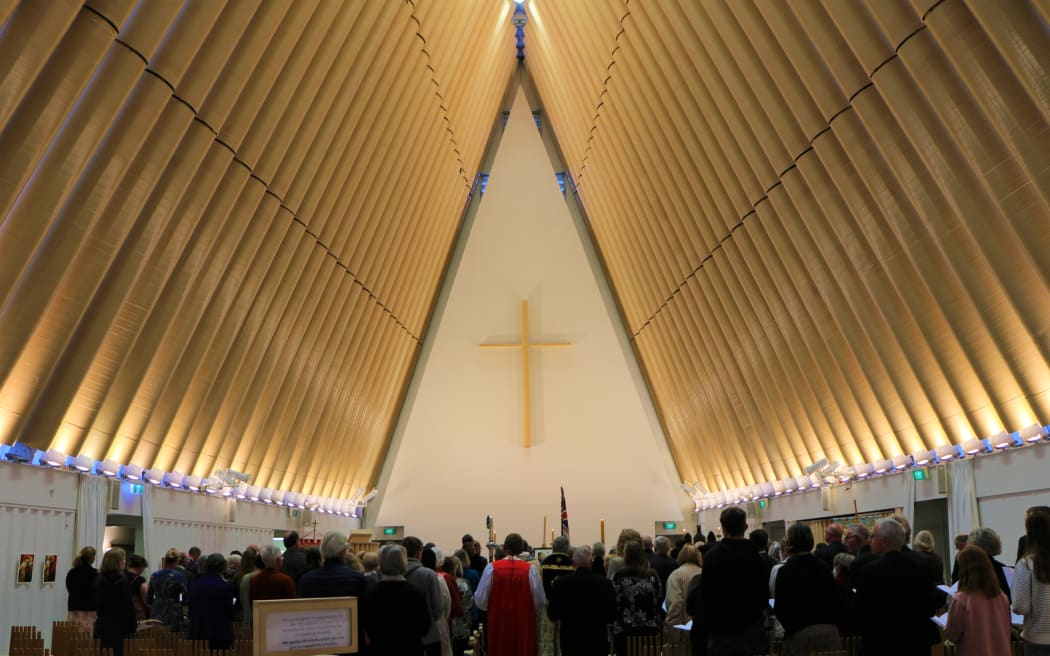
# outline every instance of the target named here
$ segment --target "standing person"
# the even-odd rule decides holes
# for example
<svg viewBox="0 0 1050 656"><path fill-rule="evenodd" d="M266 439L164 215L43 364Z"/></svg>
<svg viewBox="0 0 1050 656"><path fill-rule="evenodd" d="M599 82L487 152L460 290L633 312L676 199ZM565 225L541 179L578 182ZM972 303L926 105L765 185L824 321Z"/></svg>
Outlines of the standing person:
<svg viewBox="0 0 1050 656"><path fill-rule="evenodd" d="M96 608L94 596L94 583L99 573L93 565L96 557L95 547L87 546L80 550L73 566L67 574L66 579L68 620L75 623L84 633L93 633L96 616Z"/></svg>
<svg viewBox="0 0 1050 656"><path fill-rule="evenodd" d="M665 606L667 610L665 621L665 634L674 645L684 639L684 632L673 627L685 624L691 619L686 610L686 595L690 584L695 576L699 576L701 572L702 562L700 554L692 544L684 544L679 551L677 559L677 568L668 576L665 597Z"/></svg>
<svg viewBox="0 0 1050 656"><path fill-rule="evenodd" d="M423 551L423 542L415 536L407 536L401 541L407 556L407 567L405 571L405 580L423 596L432 623L422 639L423 653L427 656L441 656L441 630L439 623L445 623L446 613L443 596L447 589L434 571L423 566L420 559Z"/></svg>
<svg viewBox="0 0 1050 656"><path fill-rule="evenodd" d="M361 621L370 641L368 653L372 656L424 656L423 644L426 634L431 630L433 623L424 594L406 580L407 557L404 547L389 544L381 547L378 556L380 576L377 583L369 590Z"/></svg>
<svg viewBox="0 0 1050 656"><path fill-rule="evenodd" d="M299 598L354 597L358 599L358 613L360 617L364 612L365 599L369 578L363 573L354 569L348 565L348 559L352 554L351 547L345 534L333 531L326 533L322 539L319 553L323 556L323 563L320 567L304 572L298 582L297 591ZM359 644L364 645L364 633L363 626L359 621L358 626L358 636Z"/></svg>
<svg viewBox="0 0 1050 656"><path fill-rule="evenodd" d="M958 644L956 656L1011 656L1009 603L999 587L990 558L983 550L975 546L968 546L959 553L957 560L959 567L959 587L949 606L947 622L944 631L945 638Z"/></svg>
<svg viewBox="0 0 1050 656"><path fill-rule="evenodd" d="M104 555L94 587L94 595L97 613L93 634L94 638L100 641L102 648L111 648L115 656L122 656L124 640L134 634L137 626L129 582L124 573L126 559L124 549L112 548Z"/></svg>
<svg viewBox="0 0 1050 656"><path fill-rule="evenodd" d="M188 582L186 576L177 568L182 554L177 549L171 548L164 555L162 569L153 572L149 580L148 597L150 601L150 617L175 630L181 629L183 624L182 600L188 589Z"/></svg>
<svg viewBox="0 0 1050 656"><path fill-rule="evenodd" d="M787 543L788 558L779 569L775 584L775 615L784 629L782 656L807 656L813 651L831 651L841 649L841 643L837 623L837 609L842 602L834 577L822 561L818 560L811 552L814 542L812 531L808 525L797 523L788 528Z"/></svg>
<svg viewBox="0 0 1050 656"><path fill-rule="evenodd" d="M511 533L506 536L503 548L506 557L486 566L475 595L475 601L481 610L487 611L488 641L488 651L495 656L535 656L537 648L537 614L545 607L546 599L538 569L519 557L524 549L524 541L518 533Z"/></svg>
<svg viewBox="0 0 1050 656"><path fill-rule="evenodd" d="M969 534L964 533L957 535L954 539L954 545L956 553L956 558L953 562L953 565L951 573L951 583L953 584L958 581L958 565L957 560L958 552L960 552L968 545ZM1018 561L1023 555L1018 557ZM1023 540L1023 535L1021 539Z"/></svg>
<svg viewBox="0 0 1050 656"><path fill-rule="evenodd" d="M592 548L592 562L591 569L593 573L598 574L602 576L606 576L605 565L605 555L606 551L605 546L602 542L595 542Z"/></svg>
<svg viewBox="0 0 1050 656"><path fill-rule="evenodd" d="M883 519L878 521L871 535L872 554L876 557L858 573L855 617L862 637L861 656L883 656L890 653L899 656L929 656L931 646L938 638L936 627L930 620L936 609L931 591L934 587L926 568L908 554L903 553L905 542L905 529L895 519Z"/></svg>
<svg viewBox="0 0 1050 656"><path fill-rule="evenodd" d="M461 614L450 618L450 629L451 645L454 656L463 656L469 641L471 625L471 618L470 614L474 607L473 598L473 590L470 583L464 577L462 563L457 557L445 557L441 565L441 571L454 580L461 610Z"/></svg>
<svg viewBox="0 0 1050 656"><path fill-rule="evenodd" d="M294 529L284 536L283 541L285 548L283 555L283 564L280 572L290 577L297 583L302 574L307 570L306 553L300 548L299 541L299 534Z"/></svg>
<svg viewBox="0 0 1050 656"><path fill-rule="evenodd" d="M148 586L143 574L148 565L146 559L142 556L135 553L127 557L127 574L137 621L143 621L149 618Z"/></svg>
<svg viewBox="0 0 1050 656"><path fill-rule="evenodd" d="M559 640L562 653L569 656L607 656L609 652L608 629L616 614L616 595L612 583L601 573L592 571L593 553L590 547L585 545L576 548L572 556L575 569L573 574L557 578L552 585L547 614L552 621L559 623Z"/></svg>
<svg viewBox="0 0 1050 656"><path fill-rule="evenodd" d="M227 566L225 558L221 553L214 553L209 555L198 569L198 576L190 585L189 598L189 640L208 640L210 650L224 650L229 648L233 641L234 598L235 594L233 585L221 577Z"/></svg>
<svg viewBox="0 0 1050 656"><path fill-rule="evenodd" d="M916 533L912 544L914 557L927 568L931 579L935 585L944 584L944 564L942 559L935 551L935 542L931 531L924 530ZM948 597L938 589L933 593L936 600L936 604L939 609L947 605Z"/></svg>
<svg viewBox="0 0 1050 656"><path fill-rule="evenodd" d="M233 581L235 587L236 599L234 614L235 620L242 622L244 626L248 628L252 627L253 613L250 603L250 580L257 570L258 558L258 550L253 546L249 546L241 555L241 562L238 572Z"/></svg>
<svg viewBox="0 0 1050 656"><path fill-rule="evenodd" d="M280 571L282 557L279 549L271 544L267 544L260 548L260 558L263 568L252 576L249 585L250 600L252 603L263 600L296 598L295 584L293 579Z"/></svg>
<svg viewBox="0 0 1050 656"><path fill-rule="evenodd" d="M1002 553L1002 544L1000 536L992 528L980 527L970 532L968 544L982 548L990 558L1001 589L1010 601L1012 598L1012 593L1005 572L1006 565L995 558Z"/></svg>
<svg viewBox="0 0 1050 656"><path fill-rule="evenodd" d="M198 562L201 557L201 549L196 546L191 546L185 555L186 559L184 563L184 568L188 576L188 581L192 581L199 573Z"/></svg>
<svg viewBox="0 0 1050 656"><path fill-rule="evenodd" d="M1050 656L1050 513L1037 510L1026 516L1026 556L1017 563L1014 576L1015 598L1013 604L1013 612L1025 616L1022 637L1025 643L1025 656Z"/></svg>
<svg viewBox="0 0 1050 656"><path fill-rule="evenodd" d="M623 554L624 566L613 575L612 582L617 601L617 611L611 627L616 656L626 656L628 637L660 635L662 624L660 609L663 595L658 573L650 567L648 558L641 543L633 540L625 544Z"/></svg>
<svg viewBox="0 0 1050 656"><path fill-rule="evenodd" d="M745 536L747 529L747 514L742 508L733 506L722 511L720 521L725 538L712 544L704 556L704 566L701 573L699 619L707 633L708 653L712 656L765 653L768 649L768 642L764 629L764 612L768 606L769 590L765 567L755 547ZM693 614L695 627L697 623L697 615Z"/></svg>
<svg viewBox="0 0 1050 656"><path fill-rule="evenodd" d="M825 540L826 544L816 549L815 556L826 565L829 570L832 568L835 555L847 551L847 547L842 541L844 533L842 526L833 522L828 525L825 530Z"/></svg>
<svg viewBox="0 0 1050 656"><path fill-rule="evenodd" d="M666 584L669 576L678 566L678 562L670 555L671 547L670 540L665 536L658 536L654 542L654 555L651 561L651 567L657 572L660 582L662 590L666 589Z"/></svg>

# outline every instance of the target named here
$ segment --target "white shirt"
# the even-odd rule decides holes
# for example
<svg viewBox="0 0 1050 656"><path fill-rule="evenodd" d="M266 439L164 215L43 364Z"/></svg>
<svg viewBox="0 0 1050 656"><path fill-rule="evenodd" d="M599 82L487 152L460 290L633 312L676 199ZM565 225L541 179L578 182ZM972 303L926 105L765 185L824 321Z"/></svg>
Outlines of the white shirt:
<svg viewBox="0 0 1050 656"><path fill-rule="evenodd" d="M474 601L481 610L487 610L493 569L493 564L491 563L486 566L474 595ZM546 599L541 577L536 567L530 567L529 574L529 585L537 612L542 611L546 603ZM508 555L507 559L518 560L522 559Z"/></svg>

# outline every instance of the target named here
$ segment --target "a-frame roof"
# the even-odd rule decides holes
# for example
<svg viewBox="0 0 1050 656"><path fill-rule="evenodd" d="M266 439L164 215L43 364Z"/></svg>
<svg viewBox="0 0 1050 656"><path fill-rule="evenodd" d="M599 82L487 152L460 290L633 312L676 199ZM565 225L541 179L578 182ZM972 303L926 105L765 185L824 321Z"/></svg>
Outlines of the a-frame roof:
<svg viewBox="0 0 1050 656"><path fill-rule="evenodd" d="M499 0L267 1L3 0L0 14L0 440L204 476L224 467L249 473L259 485L345 499L374 484L453 244L513 72L523 65L533 81L607 270L683 479L714 491L796 475L820 456L853 464L1050 421L1050 35L1046 0L654 1L528 0L524 63L516 58L512 3Z"/></svg>

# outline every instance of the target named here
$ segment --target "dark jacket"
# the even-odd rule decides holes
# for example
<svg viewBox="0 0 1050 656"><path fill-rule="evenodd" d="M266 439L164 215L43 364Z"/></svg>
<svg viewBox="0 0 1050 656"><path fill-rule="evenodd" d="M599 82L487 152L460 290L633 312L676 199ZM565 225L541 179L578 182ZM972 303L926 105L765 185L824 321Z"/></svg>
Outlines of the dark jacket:
<svg viewBox="0 0 1050 656"><path fill-rule="evenodd" d="M227 649L233 643L233 614L235 593L233 585L215 574L201 574L190 584L188 596L189 608L189 640L208 640L212 649Z"/></svg>
<svg viewBox="0 0 1050 656"><path fill-rule="evenodd" d="M98 575L94 584L94 599L97 612L93 638L100 639L102 648L112 648L115 656L122 655L123 641L136 631L137 623L128 580L121 572L108 572Z"/></svg>
<svg viewBox="0 0 1050 656"><path fill-rule="evenodd" d="M290 576L293 580L297 582L307 568L305 552L298 547L289 548L284 552L281 573Z"/></svg>
<svg viewBox="0 0 1050 656"><path fill-rule="evenodd" d="M818 624L837 624L837 612L841 603L839 590L831 573L824 564L810 553L790 557L778 571L775 587L775 615L785 630L785 635L789 636L806 627Z"/></svg>
<svg viewBox="0 0 1050 656"><path fill-rule="evenodd" d="M606 656L609 650L608 627L616 612L616 598L612 584L606 577L585 569L578 569L575 573L560 577L553 583L547 610L548 617L553 621L560 622L560 642L563 654L574 656Z"/></svg>
<svg viewBox="0 0 1050 656"><path fill-rule="evenodd" d="M833 566L834 557L838 554L848 551L845 546L841 541L835 541L827 544L816 549L814 553L815 557L826 564L829 569Z"/></svg>
<svg viewBox="0 0 1050 656"><path fill-rule="evenodd" d="M559 577L573 573L572 557L567 554L554 552L542 560L540 570L545 594L549 597L551 593L551 587L554 581Z"/></svg>
<svg viewBox="0 0 1050 656"><path fill-rule="evenodd" d="M358 598L358 616L363 618L368 579L361 573L350 568L341 560L329 559L320 567L304 573L299 580L298 587L298 597L303 598L353 597ZM358 624L359 632L359 645L363 645L364 631L363 625L359 620Z"/></svg>
<svg viewBox="0 0 1050 656"><path fill-rule="evenodd" d="M92 565L79 564L68 571L66 578L66 586L68 594L67 611L92 611L96 610L94 594L94 587L98 572Z"/></svg>
<svg viewBox="0 0 1050 656"><path fill-rule="evenodd" d="M678 566L677 561L666 554L659 554L654 557L652 566L656 571L659 577L661 584L661 588L666 592L666 584L669 576Z"/></svg>
<svg viewBox="0 0 1050 656"><path fill-rule="evenodd" d="M915 559L904 553L892 551L866 564L858 574L855 619L860 629L863 656L892 654L902 656L929 656L930 646L939 639L937 628L930 619L936 609L932 593L933 585L927 569Z"/></svg>
<svg viewBox="0 0 1050 656"><path fill-rule="evenodd" d="M363 611L359 614L363 619L361 623L370 640L368 653L372 656L420 656L423 652L422 640L432 626L432 622L424 595L403 579L391 580L379 580L369 592Z"/></svg>
<svg viewBox="0 0 1050 656"><path fill-rule="evenodd" d="M737 633L763 623L765 610L768 606L768 578L765 574L765 567L755 546L748 539L727 537L717 543L705 554L700 586L700 613L692 616L704 624L709 634L716 635Z"/></svg>

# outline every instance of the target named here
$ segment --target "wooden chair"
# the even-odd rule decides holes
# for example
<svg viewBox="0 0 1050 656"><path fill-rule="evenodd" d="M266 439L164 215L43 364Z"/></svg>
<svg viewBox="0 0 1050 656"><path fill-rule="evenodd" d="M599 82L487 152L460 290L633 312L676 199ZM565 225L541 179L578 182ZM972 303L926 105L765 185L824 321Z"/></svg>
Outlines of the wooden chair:
<svg viewBox="0 0 1050 656"><path fill-rule="evenodd" d="M663 656L663 649L662 636L657 635L651 636L634 636L628 637L627 644L627 650L628 656Z"/></svg>

